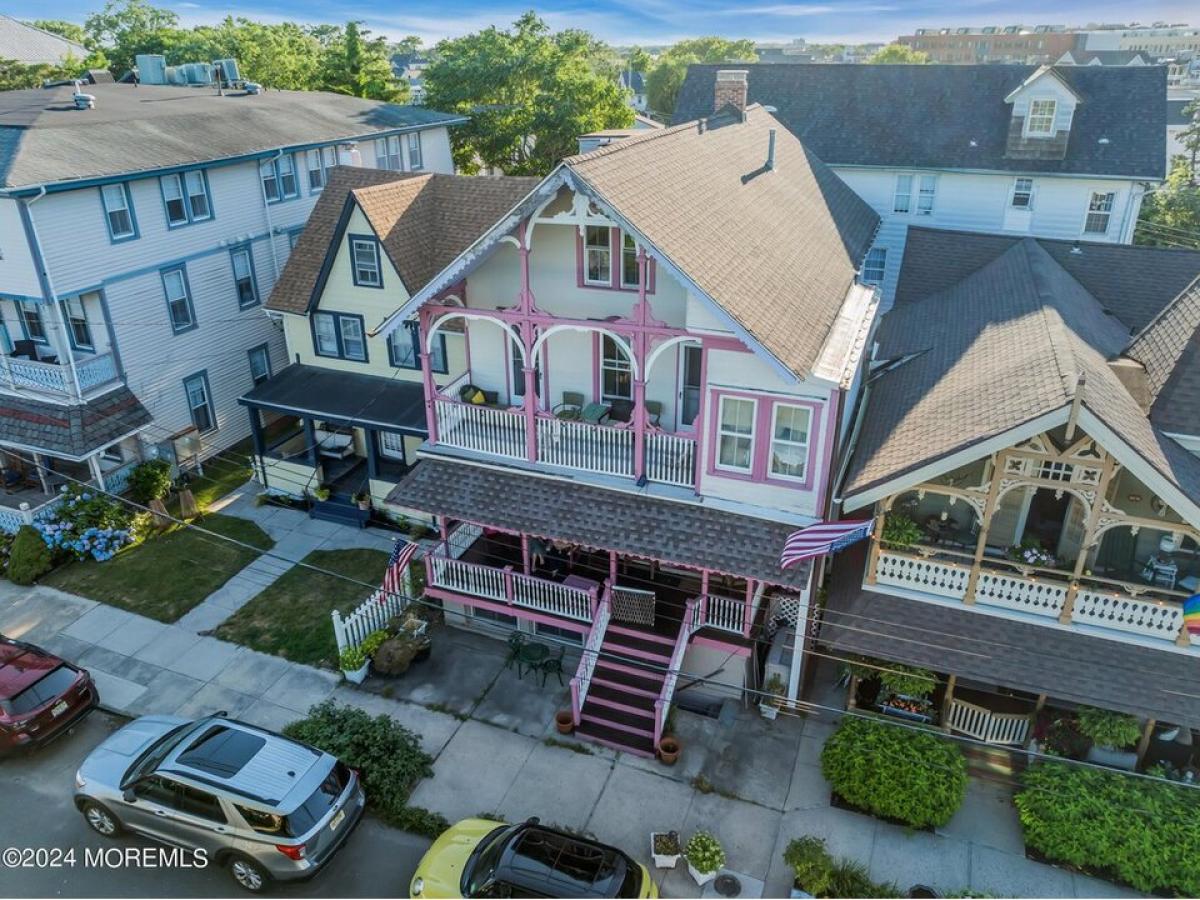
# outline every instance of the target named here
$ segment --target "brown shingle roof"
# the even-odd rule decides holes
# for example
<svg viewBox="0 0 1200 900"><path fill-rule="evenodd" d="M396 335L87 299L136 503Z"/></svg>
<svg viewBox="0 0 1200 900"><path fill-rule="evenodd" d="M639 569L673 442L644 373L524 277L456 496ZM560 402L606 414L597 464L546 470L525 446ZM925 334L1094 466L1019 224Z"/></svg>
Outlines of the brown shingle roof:
<svg viewBox="0 0 1200 900"><path fill-rule="evenodd" d="M333 245L347 203L356 203L367 217L410 294L415 293L499 219L539 182L536 178L410 174L368 169L335 167L269 299L267 307L281 312L306 313L328 254L337 250Z"/></svg>
<svg viewBox="0 0 1200 900"><path fill-rule="evenodd" d="M637 135L564 161L568 168L613 207L663 255L736 320L756 340L789 369L802 375L811 371L876 230L879 216L762 107L749 108L745 123L728 115ZM776 130L776 164L773 172L765 168L770 130Z"/></svg>
<svg viewBox="0 0 1200 900"><path fill-rule="evenodd" d="M1151 419L1167 432L1200 435L1200 277L1197 277L1130 345L1125 353L1145 366L1152 400Z"/></svg>

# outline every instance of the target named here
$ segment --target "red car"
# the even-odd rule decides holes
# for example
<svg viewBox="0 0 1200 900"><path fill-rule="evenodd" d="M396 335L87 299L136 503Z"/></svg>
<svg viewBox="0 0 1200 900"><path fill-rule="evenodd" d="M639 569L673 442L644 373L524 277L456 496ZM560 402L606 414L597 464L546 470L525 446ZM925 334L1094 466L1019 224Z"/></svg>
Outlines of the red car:
<svg viewBox="0 0 1200 900"><path fill-rule="evenodd" d="M0 635L0 755L41 745L64 733L99 704L99 693L89 673L35 646Z"/></svg>

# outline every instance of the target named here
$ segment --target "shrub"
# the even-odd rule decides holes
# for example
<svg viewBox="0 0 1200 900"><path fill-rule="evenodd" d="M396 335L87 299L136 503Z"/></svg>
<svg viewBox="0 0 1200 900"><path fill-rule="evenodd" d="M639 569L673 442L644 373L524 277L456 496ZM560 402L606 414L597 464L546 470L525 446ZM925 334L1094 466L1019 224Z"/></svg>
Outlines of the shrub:
<svg viewBox="0 0 1200 900"><path fill-rule="evenodd" d="M90 558L100 561L111 559L117 551L134 540L133 515L125 505L104 494L85 487L72 486L66 493L63 499L50 516L34 525L50 549L64 551L79 560Z"/></svg>
<svg viewBox="0 0 1200 900"><path fill-rule="evenodd" d="M726 859L724 851L719 841L710 832L701 831L694 834L688 841L684 849L684 855L693 868L703 874L714 873L725 865Z"/></svg>
<svg viewBox="0 0 1200 900"><path fill-rule="evenodd" d="M837 730L827 741L821 756L822 771L836 793L849 804L878 816L921 828L946 824L962 803L967 783L966 760L958 746L933 734L868 719L845 717Z"/></svg>
<svg viewBox="0 0 1200 900"><path fill-rule="evenodd" d="M381 644L388 639L389 633L383 629L378 629L366 635L360 644L359 648L368 659L373 656Z"/></svg>
<svg viewBox="0 0 1200 900"><path fill-rule="evenodd" d="M937 683L936 677L931 670L873 658L859 656L845 666L850 672L861 680L878 679L883 687L889 692L918 698L929 697L933 692Z"/></svg>
<svg viewBox="0 0 1200 900"><path fill-rule="evenodd" d="M917 523L905 513L893 512L886 516L882 534L880 538L885 545L901 549L907 548L919 542L923 535L923 531Z"/></svg>
<svg viewBox="0 0 1200 900"><path fill-rule="evenodd" d="M1117 749L1123 749L1138 743L1143 727L1136 716L1084 706L1078 709L1078 730L1097 745Z"/></svg>
<svg viewBox="0 0 1200 900"><path fill-rule="evenodd" d="M1054 719L1047 728L1042 742L1044 752L1049 755L1065 757L1073 759L1082 759L1089 749L1090 741L1080 730L1078 721L1075 717L1067 715Z"/></svg>
<svg viewBox="0 0 1200 900"><path fill-rule="evenodd" d="M14 533L0 531L0 576L3 576L7 571L8 564L15 535Z"/></svg>
<svg viewBox="0 0 1200 900"><path fill-rule="evenodd" d="M392 821L407 815L415 818L416 814L405 812L408 797L421 778L432 775L432 758L421 749L418 736L386 715L372 717L364 711L328 700L311 708L306 718L288 725L284 730L285 735L313 745L336 756L349 766L359 770L368 802L385 820Z"/></svg>
<svg viewBox="0 0 1200 900"><path fill-rule="evenodd" d="M1030 767L1023 776L1023 788L1015 797L1027 846L1051 860L1110 873L1141 892L1171 892L1183 896L1200 896L1200 858L1195 849L1200 843L1200 794L1193 787L1145 779L1109 770L1047 762Z"/></svg>
<svg viewBox="0 0 1200 900"><path fill-rule="evenodd" d="M53 565L51 551L37 530L30 526L22 526L18 531L13 541L6 574L13 583L20 585L31 585L40 577L50 571Z"/></svg>
<svg viewBox="0 0 1200 900"><path fill-rule="evenodd" d="M128 489L134 501L145 506L153 500L165 498L171 484L171 466L169 460L158 458L140 463L131 470L128 479Z"/></svg>
<svg viewBox="0 0 1200 900"><path fill-rule="evenodd" d="M841 859L834 864L830 874L830 882L827 896L838 898L898 898L904 896L894 883L876 883L870 878L868 870L862 863L848 859Z"/></svg>
<svg viewBox="0 0 1200 900"><path fill-rule="evenodd" d="M834 862L827 850L823 839L811 835L789 841L783 855L784 862L793 869L795 885L807 893L817 896L827 895L831 884Z"/></svg>
<svg viewBox="0 0 1200 900"><path fill-rule="evenodd" d="M339 666L343 672L354 672L358 670L366 663L367 659L366 655L361 647L348 647L339 654Z"/></svg>
<svg viewBox="0 0 1200 900"><path fill-rule="evenodd" d="M386 816L388 823L394 827L435 840L442 834L450 828L451 824L445 817L440 814L421 807L406 806L394 814Z"/></svg>

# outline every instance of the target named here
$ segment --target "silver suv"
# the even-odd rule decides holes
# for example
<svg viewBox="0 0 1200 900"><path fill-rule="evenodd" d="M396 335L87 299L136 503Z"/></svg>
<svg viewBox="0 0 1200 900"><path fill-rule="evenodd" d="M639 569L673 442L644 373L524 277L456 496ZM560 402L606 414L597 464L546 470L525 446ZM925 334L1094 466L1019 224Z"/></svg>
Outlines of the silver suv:
<svg viewBox="0 0 1200 900"><path fill-rule="evenodd" d="M202 853L210 864L226 866L239 885L250 891L261 891L273 880L295 880L314 876L341 846L362 816L365 798L356 773L333 756L281 735L218 715L193 721L170 716L143 716L112 735L87 757L76 774L75 804L93 829L108 838L127 830Z"/></svg>

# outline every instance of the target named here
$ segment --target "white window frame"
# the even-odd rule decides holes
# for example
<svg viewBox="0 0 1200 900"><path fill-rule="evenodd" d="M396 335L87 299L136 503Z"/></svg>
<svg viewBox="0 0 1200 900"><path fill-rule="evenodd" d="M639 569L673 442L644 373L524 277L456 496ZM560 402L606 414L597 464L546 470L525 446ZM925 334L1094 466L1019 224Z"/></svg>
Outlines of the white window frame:
<svg viewBox="0 0 1200 900"><path fill-rule="evenodd" d="M299 197L299 190L294 157L290 154L285 154L275 159L267 159L260 162L259 171L265 202L272 204ZM291 184L289 189L286 184L289 179Z"/></svg>
<svg viewBox="0 0 1200 900"><path fill-rule="evenodd" d="M612 287L612 230L609 226L595 225L588 225L584 227L583 243L583 268L582 275L584 284L589 286ZM593 253L605 260L605 264L599 267L604 274L603 278L593 279L589 277ZM602 231L605 236L603 245L598 243L594 244L590 242L593 230Z"/></svg>
<svg viewBox="0 0 1200 900"><path fill-rule="evenodd" d="M1032 212L1034 205L1034 178L1026 176L1019 176L1015 178L1009 201L1009 208L1021 212ZM1016 202L1018 196L1023 196L1027 199L1023 205ZM1028 185L1022 188L1022 182Z"/></svg>
<svg viewBox="0 0 1200 900"><path fill-rule="evenodd" d="M231 264L235 285L235 293L237 297L239 308L244 309L258 306L260 302L251 250L249 245L231 248ZM244 301L242 296L241 283L244 279L248 284L252 299ZM239 273L239 259L244 267L244 272Z"/></svg>
<svg viewBox="0 0 1200 900"><path fill-rule="evenodd" d="M106 222L111 240L115 242L137 238L137 228L130 191L126 183L102 185L100 189L102 203L106 216ZM118 231L115 226L114 217L123 214L128 221L128 228ZM114 201L119 200L119 204Z"/></svg>
<svg viewBox="0 0 1200 900"><path fill-rule="evenodd" d="M41 344L49 344L49 339L40 305L34 301L22 300L17 302L21 325L26 339ZM30 326L31 322L35 324L37 334Z"/></svg>
<svg viewBox="0 0 1200 900"><path fill-rule="evenodd" d="M1112 212L1115 205L1116 193L1112 191L1091 191L1083 226L1083 234L1106 235L1111 225ZM1103 228L1096 228L1090 227L1094 217L1103 220Z"/></svg>
<svg viewBox="0 0 1200 900"><path fill-rule="evenodd" d="M872 247L868 251L863 263L861 274L861 279L864 284L875 286L882 285L886 272L887 249L883 247Z"/></svg>
<svg viewBox="0 0 1200 900"><path fill-rule="evenodd" d="M89 351L95 351L95 346L90 324L87 317L83 294L64 298L63 304L65 317L70 334L70 339L73 349ZM93 293L88 296L98 296ZM82 333L83 340L79 339Z"/></svg>
<svg viewBox="0 0 1200 900"><path fill-rule="evenodd" d="M400 139L400 135L391 135L375 140L376 164L378 168L393 171L403 171L403 160Z"/></svg>
<svg viewBox="0 0 1200 900"><path fill-rule="evenodd" d="M715 426L716 436L713 461L715 470L747 475L753 475L756 447L756 426L758 415L758 399L743 396L723 394L719 396L718 408ZM751 404L750 429L748 433L738 431L726 430L724 412L726 403L736 403ZM748 440L749 446L747 455L748 461L745 467L722 462L722 448L726 437L735 441Z"/></svg>
<svg viewBox="0 0 1200 900"><path fill-rule="evenodd" d="M164 209L167 221L169 227L176 227L188 224L189 220L186 201L183 192L181 179L178 173L162 177L161 181L164 200ZM172 215L172 204L176 204L178 208L178 216Z"/></svg>
<svg viewBox="0 0 1200 900"><path fill-rule="evenodd" d="M917 196L917 203L915 211L917 215L926 216L932 215L936 199L937 181L937 176L930 174L921 174L917 180L918 189Z"/></svg>
<svg viewBox="0 0 1200 900"><path fill-rule="evenodd" d="M609 335L601 333L600 337L601 357L600 368L601 400L633 400L633 375L632 364L625 346ZM627 375L628 393L608 392L607 383L607 375L612 375L617 385ZM609 353L610 346L614 352Z"/></svg>
<svg viewBox="0 0 1200 900"><path fill-rule="evenodd" d="M337 317L332 314L318 313L314 313L313 324L313 329L317 355L336 358L341 356L338 335Z"/></svg>
<svg viewBox="0 0 1200 900"><path fill-rule="evenodd" d="M419 171L424 168L423 161L423 151L421 139L421 132L410 132L407 138L409 161L409 168L413 171Z"/></svg>
<svg viewBox="0 0 1200 900"><path fill-rule="evenodd" d="M914 176L911 174L901 173L896 175L893 197L893 203L892 212L898 214L909 214L912 210L912 199Z"/></svg>
<svg viewBox="0 0 1200 900"><path fill-rule="evenodd" d="M248 352L250 372L253 384L257 386L263 382L270 379L272 375L271 368L270 354L268 345L264 344L251 348ZM263 366L263 370L261 376L255 373L255 365L256 359L261 359Z"/></svg>
<svg viewBox="0 0 1200 900"><path fill-rule="evenodd" d="M1025 135L1029 137L1052 137L1055 133L1054 125L1057 112L1057 100L1053 98L1034 98L1030 100L1025 125ZM1048 111L1036 111L1039 105L1048 106Z"/></svg>
<svg viewBox="0 0 1200 900"><path fill-rule="evenodd" d="M382 288L382 280L381 261L378 241L366 238L351 238L350 243L353 283L357 286L376 288ZM370 259L360 256L360 250L365 249L369 255Z"/></svg>
<svg viewBox="0 0 1200 900"><path fill-rule="evenodd" d="M306 165L308 173L309 189L310 194L321 192L328 182L329 170L337 165L337 147L327 146L308 150L306 156Z"/></svg>
<svg viewBox="0 0 1200 900"><path fill-rule="evenodd" d="M191 222L207 221L213 217L211 201L209 195L207 181L203 172L197 169L183 173L182 181L188 216ZM202 200L203 209L197 212L197 199Z"/></svg>
<svg viewBox="0 0 1200 900"><path fill-rule="evenodd" d="M768 455L766 478L800 482L805 482L809 474L808 466L811 447L810 439L812 431L813 411L810 407L778 402L773 405L769 436L770 445ZM804 414L806 421L803 441L792 438L781 438L777 436L776 429L780 410L784 408L797 411ZM798 448L802 457L802 472L799 476L775 471L775 448L777 444L793 448Z"/></svg>
<svg viewBox="0 0 1200 900"><path fill-rule="evenodd" d="M640 276L638 264L638 251L635 238L623 231L620 234L621 257L620 262L620 286L624 289L639 289ZM628 280L627 275L632 275L632 281Z"/></svg>
<svg viewBox="0 0 1200 900"><path fill-rule="evenodd" d="M190 416L194 426L201 435L217 430L217 423L215 415L215 408L212 401L208 378L205 373L197 373L184 379L185 396ZM205 408L210 425L202 430L197 422L196 410ZM202 398L199 403L194 400L192 387L193 383L199 386Z"/></svg>
<svg viewBox="0 0 1200 900"><path fill-rule="evenodd" d="M367 362L367 355L366 338L362 320L355 316L338 316L337 322L342 349L342 355L346 360ZM352 341L358 348L357 354L350 350ZM348 335L347 330L357 331L357 335Z"/></svg>
<svg viewBox="0 0 1200 900"><path fill-rule="evenodd" d="M183 267L175 267L161 271L161 277L169 315L169 323L174 333L181 333L195 328L197 324L187 277ZM179 322L176 318L176 310L181 307L187 313L187 321ZM171 292L171 281L178 279L179 294L173 296Z"/></svg>

